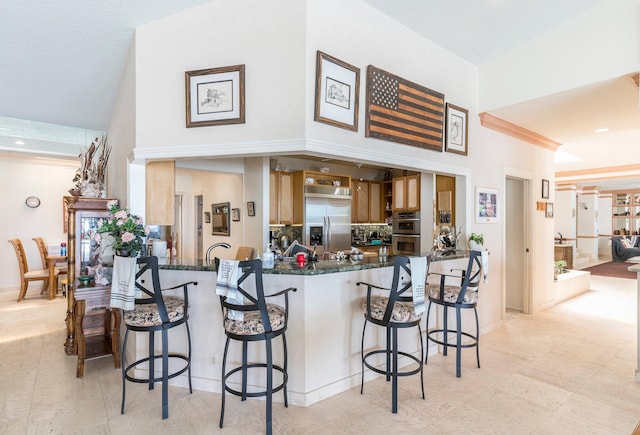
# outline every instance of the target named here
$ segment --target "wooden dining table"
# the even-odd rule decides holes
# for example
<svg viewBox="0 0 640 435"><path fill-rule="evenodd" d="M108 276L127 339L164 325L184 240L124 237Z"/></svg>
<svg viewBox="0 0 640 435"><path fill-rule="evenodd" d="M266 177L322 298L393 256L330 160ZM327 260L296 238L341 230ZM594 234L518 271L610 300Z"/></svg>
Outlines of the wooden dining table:
<svg viewBox="0 0 640 435"><path fill-rule="evenodd" d="M49 282L48 286L49 288L49 299L51 300L55 299L57 290L57 283L58 285L57 275L55 270L56 264L61 263L67 263L67 256L53 255L47 255L46 259L48 267L49 275Z"/></svg>

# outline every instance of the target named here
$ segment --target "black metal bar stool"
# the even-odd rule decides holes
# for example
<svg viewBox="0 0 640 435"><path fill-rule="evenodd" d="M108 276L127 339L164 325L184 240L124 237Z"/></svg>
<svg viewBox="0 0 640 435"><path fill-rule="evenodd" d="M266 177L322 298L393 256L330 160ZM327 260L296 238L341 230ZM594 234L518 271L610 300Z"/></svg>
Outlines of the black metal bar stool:
<svg viewBox="0 0 640 435"><path fill-rule="evenodd" d="M262 261L259 259L243 261L228 261L216 259L218 278L218 291L227 285L233 288L233 292L242 295L246 302L231 297L230 293L224 289L220 292L227 294L220 296L226 340L222 364L222 391L221 410L219 426L223 427L225 404L225 392L241 397L243 401L250 397L266 397L266 434L272 434L272 394L284 390L284 405L288 408L287 393L287 349L285 333L287 328L289 307L288 293L297 289L289 288L270 295L264 295L262 276ZM266 385L265 390L255 391L248 391L247 384L249 369L265 369ZM242 343L242 365L227 371L227 358L231 340L236 340ZM248 343L264 341L266 353L266 363L248 363ZM282 365L273 364L272 339L282 336L284 359ZM232 282L221 282L223 268L228 272L229 268L236 268L238 278ZM238 390L229 385L229 378L238 373L241 374L241 389ZM280 297L284 300L284 306L268 303L265 299ZM274 370L282 374L282 382L274 386L273 374ZM230 276L237 276L235 272Z"/></svg>
<svg viewBox="0 0 640 435"><path fill-rule="evenodd" d="M121 414L124 414L126 390L126 381L149 384L149 390L154 389L155 382L162 382L162 419L168 418L168 380L188 371L189 391L192 392L191 377L191 340L188 322L188 309L189 305L187 288L190 284L197 285L197 282L188 282L171 288L161 289L159 278L157 257L153 256L136 259L139 269L136 274L136 287L147 296L136 300L134 310L123 311L123 317L126 328L121 355L122 379L123 388L122 395ZM130 331L139 332L148 332L148 356L132 363L127 366L125 360L128 337ZM168 352L168 331L173 328L184 324L186 328L188 351L187 355ZM144 378L137 378L129 372L144 363L148 363L148 376ZM169 373L169 359L179 359L184 361L184 365L176 371ZM155 354L155 344L154 335L159 330L162 335L162 350L160 354ZM180 288L184 291L182 297L174 296L163 296L161 292ZM155 376L155 360L159 358L162 362L162 376ZM144 285L149 273L151 286Z"/></svg>
<svg viewBox="0 0 640 435"><path fill-rule="evenodd" d="M395 256L394 261L393 278L390 289L359 281L357 285L367 285L367 294L362 306L365 319L363 329L361 347L362 370L361 381L361 394L363 394L364 382L364 366L373 371L386 376L386 380L392 382L392 412L397 414L398 388L398 377L410 376L419 373L421 378L422 398L425 399L423 370L423 363L424 349L421 330L422 310L416 314L412 292L413 287L411 278L410 258L403 256ZM371 350L365 354L364 349L365 333L368 322L384 327L386 331L386 348ZM418 326L418 339L420 343L420 357L398 349L398 330ZM408 358L417 364L417 368L408 369L401 371L397 364L399 355ZM371 360L378 355L385 355L386 361L383 368L376 366ZM423 292L430 259L426 257L426 268L422 273L419 285ZM389 296L376 296L372 294L375 289Z"/></svg>
<svg viewBox="0 0 640 435"><path fill-rule="evenodd" d="M427 313L427 348L429 340L443 346L443 355L446 356L449 347L456 347L456 376L461 377L461 352L463 348L476 347L477 368L480 368L479 347L479 322L477 310L478 292L483 268L482 251L470 251L468 264L466 270L461 270L461 275L451 275L436 273L431 274L440 276L440 284L427 284L427 290L429 302ZM443 306L443 319L442 328L428 329L432 303ZM463 331L461 312L465 309L473 309L475 317L475 334L468 331ZM453 309L455 313L456 329L449 329L448 309ZM460 284L454 285L446 283L447 278L455 279ZM428 349L425 359L425 365L428 360ZM455 336L455 342L450 341L451 336ZM468 341L463 343L465 336ZM436 335L441 333L441 339ZM484 251L486 256L488 252Z"/></svg>

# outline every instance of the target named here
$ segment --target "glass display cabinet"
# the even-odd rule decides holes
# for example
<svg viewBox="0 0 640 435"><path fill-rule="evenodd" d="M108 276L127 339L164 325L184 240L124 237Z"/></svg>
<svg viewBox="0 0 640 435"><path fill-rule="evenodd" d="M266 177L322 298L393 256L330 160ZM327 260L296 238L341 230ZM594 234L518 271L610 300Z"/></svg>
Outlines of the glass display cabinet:
<svg viewBox="0 0 640 435"><path fill-rule="evenodd" d="M67 337L64 345L66 354L73 355L78 354L75 334L76 312L76 302L75 293L80 285L84 285L77 279L81 276L91 274L91 269L99 264L101 252L100 245L95 236L101 219L109 217L109 211L107 207L107 202L113 200L105 198L95 198L71 196L65 196L64 203L67 211L68 255L68 271L67 312L66 322L67 330Z"/></svg>

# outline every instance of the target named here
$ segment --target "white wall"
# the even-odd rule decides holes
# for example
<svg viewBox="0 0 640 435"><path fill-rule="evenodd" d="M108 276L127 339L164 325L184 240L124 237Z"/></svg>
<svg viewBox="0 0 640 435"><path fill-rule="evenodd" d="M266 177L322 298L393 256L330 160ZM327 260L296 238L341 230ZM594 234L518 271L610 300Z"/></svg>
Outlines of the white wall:
<svg viewBox="0 0 640 435"><path fill-rule="evenodd" d="M598 200L598 216L599 240L598 249L599 257L611 257L611 244L610 239L613 233L612 222L612 203L613 199L611 193L600 193Z"/></svg>
<svg viewBox="0 0 640 435"><path fill-rule="evenodd" d="M0 185L4 186L3 191L3 205L0 209L0 249L0 256L3 260L0 264L0 288L20 286L20 277L16 255L8 239L18 238L22 240L30 269L41 269L42 265L38 250L32 238L43 237L48 245L57 245L68 240L63 228L63 196L69 196L68 189L73 187L73 178L80 165L78 161L60 161L51 159L3 154L0 160ZM34 209L25 206L25 199L30 196L35 196L41 199L41 205ZM39 294L40 283L31 283L27 297Z"/></svg>
<svg viewBox="0 0 640 435"><path fill-rule="evenodd" d="M532 40L482 67L480 77L481 112L605 80L640 70L640 29L638 25L640 6L640 0L602 1L599 5Z"/></svg>

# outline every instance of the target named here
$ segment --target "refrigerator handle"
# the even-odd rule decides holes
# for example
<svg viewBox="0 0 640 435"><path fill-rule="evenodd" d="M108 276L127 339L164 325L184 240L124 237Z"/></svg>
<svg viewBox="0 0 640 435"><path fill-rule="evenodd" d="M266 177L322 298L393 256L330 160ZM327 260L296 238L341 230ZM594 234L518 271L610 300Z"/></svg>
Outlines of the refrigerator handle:
<svg viewBox="0 0 640 435"><path fill-rule="evenodd" d="M332 236L331 229L331 221L329 216L327 216L327 232L328 250L332 249L331 248L331 240Z"/></svg>
<svg viewBox="0 0 640 435"><path fill-rule="evenodd" d="M326 220L327 220L326 216L323 216L323 236L322 234L323 242L323 250L328 252L329 250L328 241L327 228L327 224Z"/></svg>

